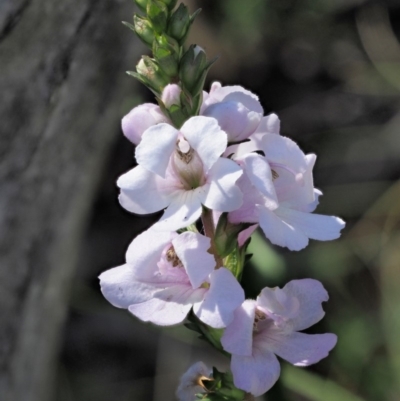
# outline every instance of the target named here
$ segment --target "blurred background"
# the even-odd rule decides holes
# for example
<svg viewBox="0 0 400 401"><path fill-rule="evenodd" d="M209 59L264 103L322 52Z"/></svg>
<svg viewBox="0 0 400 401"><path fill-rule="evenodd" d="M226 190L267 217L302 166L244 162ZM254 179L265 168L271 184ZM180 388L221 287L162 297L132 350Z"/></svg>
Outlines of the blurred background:
<svg viewBox="0 0 400 401"><path fill-rule="evenodd" d="M400 181L400 43L400 1L326 0L186 0L192 12L200 6L203 10L194 25L188 43L200 44L211 58L218 55L219 59L210 72L206 88L216 79L226 85L241 85L259 95L266 114L277 112L282 124L282 134L296 140L306 153L316 153L315 186L323 191L318 213L341 216L348 223L340 240L326 243L312 241L302 252L290 252L267 243L259 233L254 235L250 251L255 255L245 271L244 283L248 296L255 297L264 286L282 286L291 279L311 277L322 281L331 296L325 305L326 317L308 332L335 332L339 338L338 344L329 357L315 366L306 369L294 368L282 361L282 378L262 400L285 401L400 401ZM148 228L159 216L139 217L125 212L118 204L115 182L118 176L134 166L134 149L115 124L115 139L112 152L102 175L71 290L68 317L63 333L57 373L55 401L172 401L180 375L194 362L200 360L223 369L227 367L227 361L183 326L163 329L139 322L125 311L114 308L101 296L97 277L104 270L124 263L125 250L134 236ZM144 87L120 99L120 117L144 101L154 101L151 95ZM130 35L132 50L141 46L137 37ZM120 75L135 66L131 64L112 74ZM115 30L122 31L118 21L114 21ZM125 76L126 86L132 78Z"/></svg>

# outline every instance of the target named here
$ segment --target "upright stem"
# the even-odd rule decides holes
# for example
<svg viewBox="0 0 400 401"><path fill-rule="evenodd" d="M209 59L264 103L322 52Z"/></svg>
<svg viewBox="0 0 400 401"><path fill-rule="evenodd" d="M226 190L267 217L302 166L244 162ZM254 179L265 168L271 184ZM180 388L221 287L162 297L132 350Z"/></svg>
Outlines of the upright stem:
<svg viewBox="0 0 400 401"><path fill-rule="evenodd" d="M209 238L211 239L211 249L210 247L211 252L214 256L216 261L216 268L219 268L223 266L223 260L218 254L215 244L214 239L215 229L213 219L212 212L209 208L203 207L202 218L201 216L205 235Z"/></svg>

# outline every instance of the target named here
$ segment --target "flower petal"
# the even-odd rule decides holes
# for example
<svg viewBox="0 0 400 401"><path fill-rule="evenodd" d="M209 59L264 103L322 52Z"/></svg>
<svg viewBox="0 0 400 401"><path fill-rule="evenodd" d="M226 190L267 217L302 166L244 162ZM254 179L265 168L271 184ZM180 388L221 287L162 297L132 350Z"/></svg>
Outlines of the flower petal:
<svg viewBox="0 0 400 401"><path fill-rule="evenodd" d="M119 198L120 204L127 210L133 213L144 214L152 213L160 210L166 207L170 202L169 197L167 192L162 190L160 178L156 175L140 166L138 166L118 178L117 184L121 191Z"/></svg>
<svg viewBox="0 0 400 401"><path fill-rule="evenodd" d="M235 310L233 321L227 326L221 339L221 343L224 349L228 352L235 355L250 356L252 355L253 334L253 326L255 315L256 304L254 300L245 300L242 305Z"/></svg>
<svg viewBox="0 0 400 401"><path fill-rule="evenodd" d="M151 285L137 282L135 277L134 270L130 265L126 264L108 270L99 275L101 290L104 296L113 306L120 308L127 308L134 303L141 302L151 299L154 294L158 289Z"/></svg>
<svg viewBox="0 0 400 401"><path fill-rule="evenodd" d="M159 123L167 123L168 119L161 111L160 107L158 105L149 103L145 103L134 108L123 118L121 124L124 135L133 143L138 146L142 136L146 129Z"/></svg>
<svg viewBox="0 0 400 401"><path fill-rule="evenodd" d="M231 369L233 374L235 386L256 396L260 396L270 389L277 381L280 375L280 365L276 357L273 353L266 350L262 350L255 348L252 356L246 356L232 355L231 364Z"/></svg>
<svg viewBox="0 0 400 401"><path fill-rule="evenodd" d="M204 110L203 115L215 118L222 130L226 132L228 136L228 142L235 142L242 141L249 137L256 129L261 119L261 114L251 111L240 102L228 101L229 102L224 102L212 104Z"/></svg>
<svg viewBox="0 0 400 401"><path fill-rule="evenodd" d="M191 284L193 288L199 288L213 271L216 264L214 257L211 254L207 252L211 244L209 238L197 233L191 232L184 232L178 236L172 241L176 254L183 263Z"/></svg>
<svg viewBox="0 0 400 401"><path fill-rule="evenodd" d="M207 179L207 183L204 187L205 192L202 198L202 203L207 207L214 210L225 212L233 211L241 206L243 197L242 193L236 184L236 182L243 173L242 169L233 161L223 158L219 158L209 172Z"/></svg>
<svg viewBox="0 0 400 401"><path fill-rule="evenodd" d="M312 335L303 333L296 332L285 335L277 331L274 334L272 331L268 333L268 338L264 344L268 344L268 349L289 362L297 366L308 366L317 362L326 357L336 344L337 340L337 336L331 333L319 334Z"/></svg>
<svg viewBox="0 0 400 401"><path fill-rule="evenodd" d="M202 297L205 291L206 290L193 290L190 286L184 285L173 285L173 286L155 294L153 298L145 302L133 305L131 305L128 309L133 315L146 322L151 322L158 325L165 326L181 323L185 318L192 307L193 303L198 302Z"/></svg>
<svg viewBox="0 0 400 401"><path fill-rule="evenodd" d="M300 331L306 329L321 320L325 314L322 308L321 302L328 301L329 297L327 292L323 286L319 281L312 279L304 279L300 280L293 280L286 284L282 289L288 296L295 297L299 302L299 307L296 317L289 319L294 331Z"/></svg>
<svg viewBox="0 0 400 401"><path fill-rule="evenodd" d="M158 232L152 229L149 229L136 237L130 244L126 253L126 259L127 263L133 266L136 276L143 279L145 278L152 277L157 270L157 264L161 257L161 253L168 243L170 243L177 234L170 232Z"/></svg>
<svg viewBox="0 0 400 401"><path fill-rule="evenodd" d="M268 208L271 210L276 209L279 205L273 182L273 179L271 169L267 161L263 156L253 153L243 158L242 162L245 172L253 185L265 196L268 203Z"/></svg>
<svg viewBox="0 0 400 401"><path fill-rule="evenodd" d="M174 231L188 226L196 221L201 215L202 208L198 193L198 189L189 191L181 191L172 199L171 203L164 213L160 220L153 227L154 230L161 231Z"/></svg>
<svg viewBox="0 0 400 401"><path fill-rule="evenodd" d="M309 238L323 241L332 240L340 237L340 231L344 228L345 224L343 220L334 216L328 216L303 212L291 209L280 207L274 211L284 222L292 227L295 231L300 231Z"/></svg>
<svg viewBox="0 0 400 401"><path fill-rule="evenodd" d="M279 216L276 213L279 208L273 211L268 210L265 206L258 206L259 214L259 223L265 235L273 244L288 248L293 251L297 251L306 247L309 241L307 236L300 230L297 230L285 221Z"/></svg>
<svg viewBox="0 0 400 401"><path fill-rule="evenodd" d="M164 178L170 157L176 146L176 143L179 131L170 125L165 123L161 123L147 129L143 134L140 144L137 146L135 155L138 164L145 168L147 170Z"/></svg>
<svg viewBox="0 0 400 401"><path fill-rule="evenodd" d="M214 328L222 328L227 326L233 320L234 310L242 304L244 300L244 291L236 279L230 271L225 268L219 268L219 269L210 274L210 287L205 296L203 301L199 304L194 305L193 310L200 320Z"/></svg>
<svg viewBox="0 0 400 401"><path fill-rule="evenodd" d="M184 123L180 130L193 149L198 153L203 163L206 172L212 167L225 150L227 145L227 134L223 131L221 129L216 119L209 117L197 116L191 118Z"/></svg>

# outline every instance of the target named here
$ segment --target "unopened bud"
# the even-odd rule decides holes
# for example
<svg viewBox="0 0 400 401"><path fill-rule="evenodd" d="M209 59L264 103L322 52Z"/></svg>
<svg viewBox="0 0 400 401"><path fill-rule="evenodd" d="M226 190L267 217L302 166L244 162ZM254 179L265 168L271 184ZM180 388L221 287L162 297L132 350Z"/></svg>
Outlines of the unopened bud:
<svg viewBox="0 0 400 401"><path fill-rule="evenodd" d="M136 67L137 73L143 78L142 81L157 93L161 95L163 88L169 83L169 79L163 72L160 68L156 61L152 59L147 56L143 56L143 57L139 62Z"/></svg>
<svg viewBox="0 0 400 401"><path fill-rule="evenodd" d="M191 24L191 21L187 6L181 3L177 9L172 15L169 21L168 26L168 34L176 39L182 43L183 40L186 36L188 31Z"/></svg>
<svg viewBox="0 0 400 401"><path fill-rule="evenodd" d="M178 75L179 55L180 50L179 45L176 40L172 38L165 34L157 35L153 43L153 51L154 57L165 73L170 77L175 77Z"/></svg>
<svg viewBox="0 0 400 401"><path fill-rule="evenodd" d="M134 24L134 28L135 32L140 39L146 44L149 46L152 46L155 36L153 28L151 22L147 19L143 17L136 14L135 14L133 18Z"/></svg>
<svg viewBox="0 0 400 401"><path fill-rule="evenodd" d="M203 88L206 75L209 69L215 60L210 61L212 62L207 62L206 55L203 49L199 46L195 45L191 45L187 52L183 56L181 60L180 67L180 78L185 88L190 92L193 97L197 95L201 92Z"/></svg>
<svg viewBox="0 0 400 401"><path fill-rule="evenodd" d="M147 5L147 15L152 24L155 31L160 34L166 31L167 26L168 14L168 8L164 2L157 0L148 0Z"/></svg>
<svg viewBox="0 0 400 401"><path fill-rule="evenodd" d="M167 109L174 105L180 106L180 96L182 91L178 84L169 84L164 88L161 99Z"/></svg>
<svg viewBox="0 0 400 401"><path fill-rule="evenodd" d="M135 0L136 5L139 7L142 12L146 12L148 0Z"/></svg>

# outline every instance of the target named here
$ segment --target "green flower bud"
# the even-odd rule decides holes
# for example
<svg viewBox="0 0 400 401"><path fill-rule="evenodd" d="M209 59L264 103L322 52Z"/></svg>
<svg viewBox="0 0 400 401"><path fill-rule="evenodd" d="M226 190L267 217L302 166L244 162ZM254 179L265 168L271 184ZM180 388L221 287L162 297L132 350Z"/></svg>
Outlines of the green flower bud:
<svg viewBox="0 0 400 401"><path fill-rule="evenodd" d="M151 46L152 46L155 36L155 35L151 22L147 19L143 17L136 14L135 14L133 18L134 24L134 30L137 35L146 45Z"/></svg>
<svg viewBox="0 0 400 401"><path fill-rule="evenodd" d="M191 45L187 52L183 56L180 63L179 76L184 86L190 93L194 97L200 94L203 88L206 75L209 69L216 60L215 59L207 63L206 55L203 49L199 46L195 45Z"/></svg>
<svg viewBox="0 0 400 401"><path fill-rule="evenodd" d="M167 6L169 10L172 10L176 5L178 1L179 0L159 0L161 1Z"/></svg>
<svg viewBox="0 0 400 401"><path fill-rule="evenodd" d="M147 56L143 56L142 58L136 66L137 74L130 74L136 77L142 82L156 93L156 94L161 95L163 88L169 83L169 79L164 73L156 61Z"/></svg>
<svg viewBox="0 0 400 401"><path fill-rule="evenodd" d="M170 77L177 77L178 73L179 61L179 51L180 49L178 43L174 39L170 37L165 34L157 36L156 37L153 43L153 53L154 57L157 61L165 73Z"/></svg>
<svg viewBox="0 0 400 401"><path fill-rule="evenodd" d="M135 0L136 5L140 8L141 11L145 13L147 9L147 6L148 0Z"/></svg>
<svg viewBox="0 0 400 401"><path fill-rule="evenodd" d="M181 44L183 44L189 32L189 29L194 20L196 16L200 13L201 9L199 9L190 17L187 6L181 3L176 11L172 15L168 23L168 31L167 29L168 34L176 39Z"/></svg>
<svg viewBox="0 0 400 401"><path fill-rule="evenodd" d="M168 17L169 15L167 6L161 1L157 0L148 0L147 5L147 15L152 24L153 27L156 33L161 34L166 31Z"/></svg>
<svg viewBox="0 0 400 401"><path fill-rule="evenodd" d="M186 36L189 29L191 23L189 14L187 6L181 3L176 11L172 15L170 19L168 24L168 28L167 33L171 36L182 43L183 40Z"/></svg>

